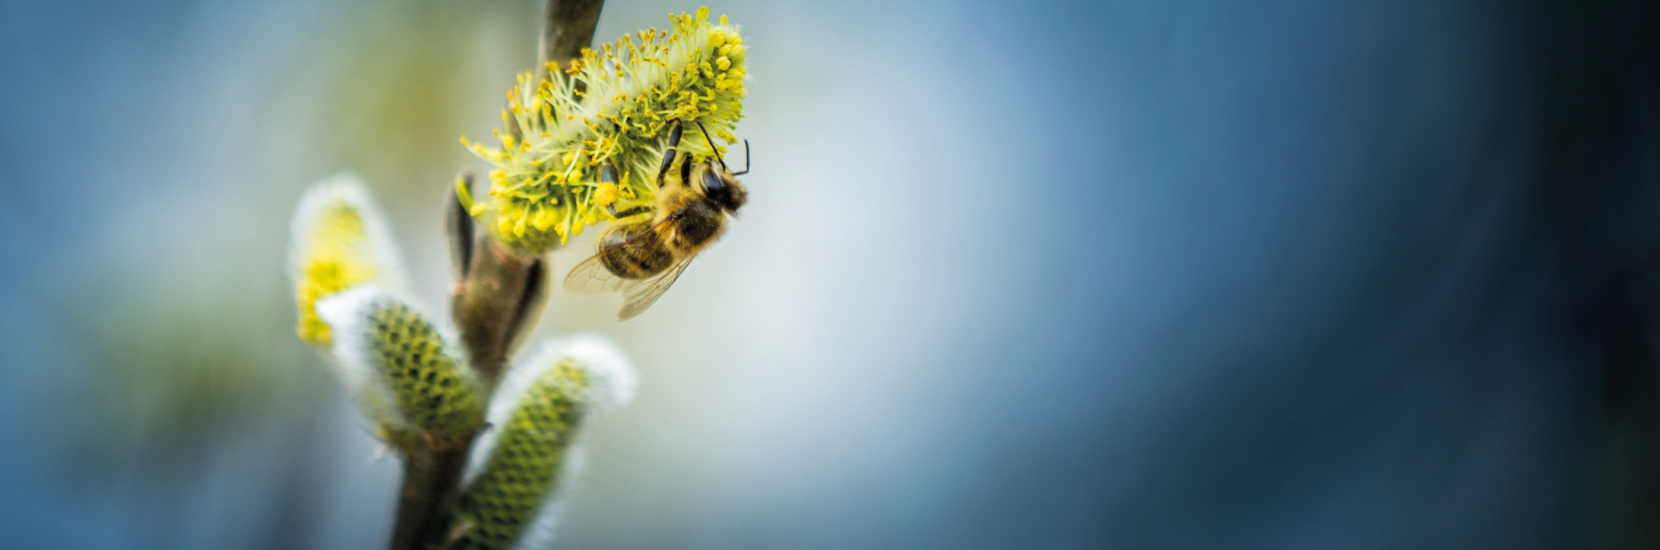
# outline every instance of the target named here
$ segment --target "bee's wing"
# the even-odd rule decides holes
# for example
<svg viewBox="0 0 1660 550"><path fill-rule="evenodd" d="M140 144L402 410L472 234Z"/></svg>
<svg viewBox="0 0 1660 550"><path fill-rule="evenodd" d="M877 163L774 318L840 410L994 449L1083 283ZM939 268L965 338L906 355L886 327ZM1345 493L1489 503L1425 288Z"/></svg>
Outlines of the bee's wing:
<svg viewBox="0 0 1660 550"><path fill-rule="evenodd" d="M619 320L626 320L636 316L648 308L674 283L689 264L693 258L688 257L655 276L646 279L630 280L623 284L625 303L619 314Z"/></svg>
<svg viewBox="0 0 1660 550"><path fill-rule="evenodd" d="M565 290L578 294L600 294L617 291L629 280L619 277L604 266L601 257L607 253L627 245L644 236L653 234L671 221L663 220L632 235L620 242L599 250L595 255L580 263L569 272L564 283Z"/></svg>
<svg viewBox="0 0 1660 550"><path fill-rule="evenodd" d="M600 294L617 291L622 288L628 280L617 276L609 271L604 265L600 258L606 252L602 251L580 263L569 272L564 282L564 288L568 291L578 294Z"/></svg>

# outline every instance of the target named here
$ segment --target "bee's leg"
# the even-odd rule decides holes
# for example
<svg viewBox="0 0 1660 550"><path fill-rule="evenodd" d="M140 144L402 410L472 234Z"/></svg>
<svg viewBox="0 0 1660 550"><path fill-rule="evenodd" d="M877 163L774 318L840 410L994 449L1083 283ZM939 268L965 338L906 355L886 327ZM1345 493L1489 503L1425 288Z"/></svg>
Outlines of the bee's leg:
<svg viewBox="0 0 1660 550"><path fill-rule="evenodd" d="M600 182L615 185L619 184L619 172L613 162L607 161L602 165L600 173ZM606 210L614 219L619 219L640 214L650 211L652 207L646 206L639 206L625 210L620 212L615 209L615 203L604 206Z"/></svg>
<svg viewBox="0 0 1660 550"><path fill-rule="evenodd" d="M680 179L683 186L691 186L691 172L692 164L690 154L688 154L687 158L681 162L680 169Z"/></svg>
<svg viewBox="0 0 1660 550"><path fill-rule="evenodd" d="M616 219L620 219L649 212L653 209L648 206L639 206L621 211L616 211L614 205L607 205L606 209L611 216Z"/></svg>
<svg viewBox="0 0 1660 550"><path fill-rule="evenodd" d="M671 148L666 151L659 170L656 180L658 187L661 188L666 185L664 178L673 163L676 156L676 150Z"/></svg>
<svg viewBox="0 0 1660 550"><path fill-rule="evenodd" d="M602 183L619 184L619 172L614 163L608 160L602 165L600 173L600 180Z"/></svg>
<svg viewBox="0 0 1660 550"><path fill-rule="evenodd" d="M677 153L677 147L682 135L682 127L679 121L674 121L671 126L667 142L667 148L657 176L657 182L660 188L664 185L663 178L672 165Z"/></svg>

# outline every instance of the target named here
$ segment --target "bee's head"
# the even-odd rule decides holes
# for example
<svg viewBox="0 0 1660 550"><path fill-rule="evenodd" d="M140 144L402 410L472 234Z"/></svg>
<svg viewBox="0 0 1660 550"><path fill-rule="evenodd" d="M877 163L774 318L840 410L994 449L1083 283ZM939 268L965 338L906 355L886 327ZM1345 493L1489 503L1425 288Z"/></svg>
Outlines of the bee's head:
<svg viewBox="0 0 1660 550"><path fill-rule="evenodd" d="M747 190L736 180L736 175L749 173L748 143L745 139L746 166L742 172L735 173L728 169L722 158L718 155L719 150L713 143L707 131L700 122L699 127L710 149L716 155L714 161L705 161L700 167L698 180L706 197L724 211L733 215L747 202Z"/></svg>
<svg viewBox="0 0 1660 550"><path fill-rule="evenodd" d="M702 187L703 195L724 211L735 214L747 201L747 191L730 171L715 163L707 163L703 170L699 170L700 176L699 181Z"/></svg>

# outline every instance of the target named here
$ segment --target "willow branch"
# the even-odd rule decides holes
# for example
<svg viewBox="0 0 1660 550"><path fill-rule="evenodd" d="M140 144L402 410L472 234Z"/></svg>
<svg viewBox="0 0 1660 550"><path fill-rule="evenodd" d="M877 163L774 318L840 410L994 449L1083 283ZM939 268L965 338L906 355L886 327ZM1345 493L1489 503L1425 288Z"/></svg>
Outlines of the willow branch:
<svg viewBox="0 0 1660 550"><path fill-rule="evenodd" d="M530 329L540 312L550 269L544 258L518 254L488 231L475 231L470 217L451 217L452 251L471 256L458 259L458 277L451 308L472 366L492 392L507 364L515 340ZM390 546L391 550L427 550L444 546L450 534L451 514L473 439L469 437L464 444L452 446L417 445L406 459L395 526ZM590 45L604 0L549 0L545 8L539 44L538 74L542 74L548 61L563 62L576 58ZM482 233L474 243L474 233Z"/></svg>
<svg viewBox="0 0 1660 550"><path fill-rule="evenodd" d="M582 49L590 47L604 0L548 0L543 15L543 23L538 52L538 71L544 70L549 61L562 62L579 57Z"/></svg>

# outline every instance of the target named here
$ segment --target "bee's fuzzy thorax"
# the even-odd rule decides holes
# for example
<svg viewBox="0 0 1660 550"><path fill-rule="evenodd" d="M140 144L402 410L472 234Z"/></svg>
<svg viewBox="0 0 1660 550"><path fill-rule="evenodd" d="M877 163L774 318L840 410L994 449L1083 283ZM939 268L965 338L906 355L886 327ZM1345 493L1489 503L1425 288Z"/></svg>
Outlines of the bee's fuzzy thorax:
<svg viewBox="0 0 1660 550"><path fill-rule="evenodd" d="M496 132L502 146L492 148L462 140L479 156L493 163L490 192L494 200L492 227L510 244L524 251L543 252L564 243L585 228L611 219L597 199L601 165L612 161L625 173L615 192L608 189L603 198L620 209L653 204L655 164L662 154L662 143L672 123L681 123L685 133L679 148L706 157L713 154L701 129L705 127L715 141L734 142L733 127L742 117L747 52L738 28L722 18L711 24L706 7L692 15L671 15L672 29L641 31L595 50L588 50L566 70L550 65L548 79L536 80L526 72L508 95L509 105L502 115L507 130Z"/></svg>

